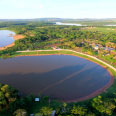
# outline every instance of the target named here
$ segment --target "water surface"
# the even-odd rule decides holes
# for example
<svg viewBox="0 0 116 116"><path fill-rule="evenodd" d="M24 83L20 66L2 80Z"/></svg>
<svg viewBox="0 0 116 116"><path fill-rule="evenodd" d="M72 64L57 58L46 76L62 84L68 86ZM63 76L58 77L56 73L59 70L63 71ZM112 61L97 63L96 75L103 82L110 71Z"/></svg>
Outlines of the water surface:
<svg viewBox="0 0 116 116"><path fill-rule="evenodd" d="M51 55L49 56L26 56L14 58L6 59L0 59L0 83L6 83L18 89L22 94L27 95L31 94L38 95L39 93L43 95L47 95L53 98L66 101L71 100L78 99L85 96L89 95L99 89L104 87L110 80L110 74L107 72L108 71L97 64L94 63L84 59L78 57L66 55Z"/></svg>
<svg viewBox="0 0 116 116"><path fill-rule="evenodd" d="M11 44L15 41L14 40L12 36L9 35L12 35L10 34L15 35L15 33L11 31L7 30L0 30L0 47L3 47Z"/></svg>
<svg viewBox="0 0 116 116"><path fill-rule="evenodd" d="M103 25L106 26L116 26L116 24L110 24L108 25Z"/></svg>
<svg viewBox="0 0 116 116"><path fill-rule="evenodd" d="M85 25L72 23L68 23L56 22L56 25L63 25L76 26L87 26Z"/></svg>

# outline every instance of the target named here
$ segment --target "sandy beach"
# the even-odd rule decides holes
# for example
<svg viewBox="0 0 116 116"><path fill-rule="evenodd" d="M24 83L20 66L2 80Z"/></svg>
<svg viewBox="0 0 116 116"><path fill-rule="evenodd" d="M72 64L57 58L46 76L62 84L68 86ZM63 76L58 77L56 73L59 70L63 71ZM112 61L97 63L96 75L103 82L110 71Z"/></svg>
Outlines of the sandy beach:
<svg viewBox="0 0 116 116"><path fill-rule="evenodd" d="M15 41L21 39L23 39L25 36L18 34L16 35L13 36L13 37ZM4 50L15 45L15 42L12 43L6 46L2 47L0 47L0 50Z"/></svg>

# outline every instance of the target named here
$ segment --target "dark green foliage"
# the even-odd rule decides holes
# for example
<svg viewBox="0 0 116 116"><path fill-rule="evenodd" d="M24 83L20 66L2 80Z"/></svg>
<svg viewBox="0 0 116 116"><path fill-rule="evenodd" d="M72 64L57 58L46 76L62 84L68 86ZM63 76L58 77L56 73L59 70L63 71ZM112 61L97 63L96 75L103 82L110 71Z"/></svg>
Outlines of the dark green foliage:
<svg viewBox="0 0 116 116"><path fill-rule="evenodd" d="M27 111L24 109L18 109L12 114L15 116L27 116Z"/></svg>
<svg viewBox="0 0 116 116"><path fill-rule="evenodd" d="M14 103L17 99L18 95L18 91L17 91L13 88L6 84L5 85L1 84L0 85L0 111L8 110L10 108L10 104Z"/></svg>

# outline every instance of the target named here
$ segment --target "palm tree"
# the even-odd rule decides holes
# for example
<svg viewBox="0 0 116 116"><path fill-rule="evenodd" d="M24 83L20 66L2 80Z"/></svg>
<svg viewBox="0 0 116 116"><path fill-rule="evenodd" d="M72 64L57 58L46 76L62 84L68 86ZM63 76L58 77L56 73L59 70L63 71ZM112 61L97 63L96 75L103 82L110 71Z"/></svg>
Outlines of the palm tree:
<svg viewBox="0 0 116 116"><path fill-rule="evenodd" d="M41 110L40 110L43 116L50 116L52 113L52 108L48 107L42 107Z"/></svg>
<svg viewBox="0 0 116 116"><path fill-rule="evenodd" d="M63 108L64 112L66 112L66 108L67 104L65 103L63 103Z"/></svg>
<svg viewBox="0 0 116 116"><path fill-rule="evenodd" d="M13 115L16 116L27 116L27 111L24 109L17 109L14 113Z"/></svg>
<svg viewBox="0 0 116 116"><path fill-rule="evenodd" d="M72 114L81 116L85 116L87 109L84 108L80 106L73 106L73 109L71 111Z"/></svg>

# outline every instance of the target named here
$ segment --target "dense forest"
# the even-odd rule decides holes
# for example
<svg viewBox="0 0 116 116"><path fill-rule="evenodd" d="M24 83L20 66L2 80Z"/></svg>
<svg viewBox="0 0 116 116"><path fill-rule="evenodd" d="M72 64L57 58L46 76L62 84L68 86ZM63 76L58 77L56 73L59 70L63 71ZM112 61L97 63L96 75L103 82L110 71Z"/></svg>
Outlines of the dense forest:
<svg viewBox="0 0 116 116"><path fill-rule="evenodd" d="M39 103L35 101L35 97L33 95L27 96L22 97L18 91L11 87L7 85L0 84L0 116L28 116L33 113L34 115L35 116L50 116L55 109L56 113L56 116L115 116L116 114L116 93L110 95L105 98L103 98L100 96L99 96L88 101L76 103L65 103L59 102L55 100L51 100L48 96L41 96L39 93L38 96L40 99Z"/></svg>
<svg viewBox="0 0 116 116"><path fill-rule="evenodd" d="M3 25L4 28L7 29L15 31L18 35L19 34L25 35L25 38L20 40L15 41L15 46L13 46L13 47L3 51L0 51L0 55L3 56L8 56L12 54L14 54L15 51L26 50L33 50L46 49L50 49L54 46L57 46L58 48L69 49L73 49L79 51L84 52L91 55L95 55L100 58L113 65L114 66L116 66L116 60L115 62L116 56L116 51L115 53L116 45L116 29L113 27L91 27L87 27L67 26L58 26L53 24L55 23L51 22L9 22L5 22L3 23L1 23L0 26ZM96 45L99 48L97 49L96 50ZM5 24L7 25L7 27L4 25Z"/></svg>

